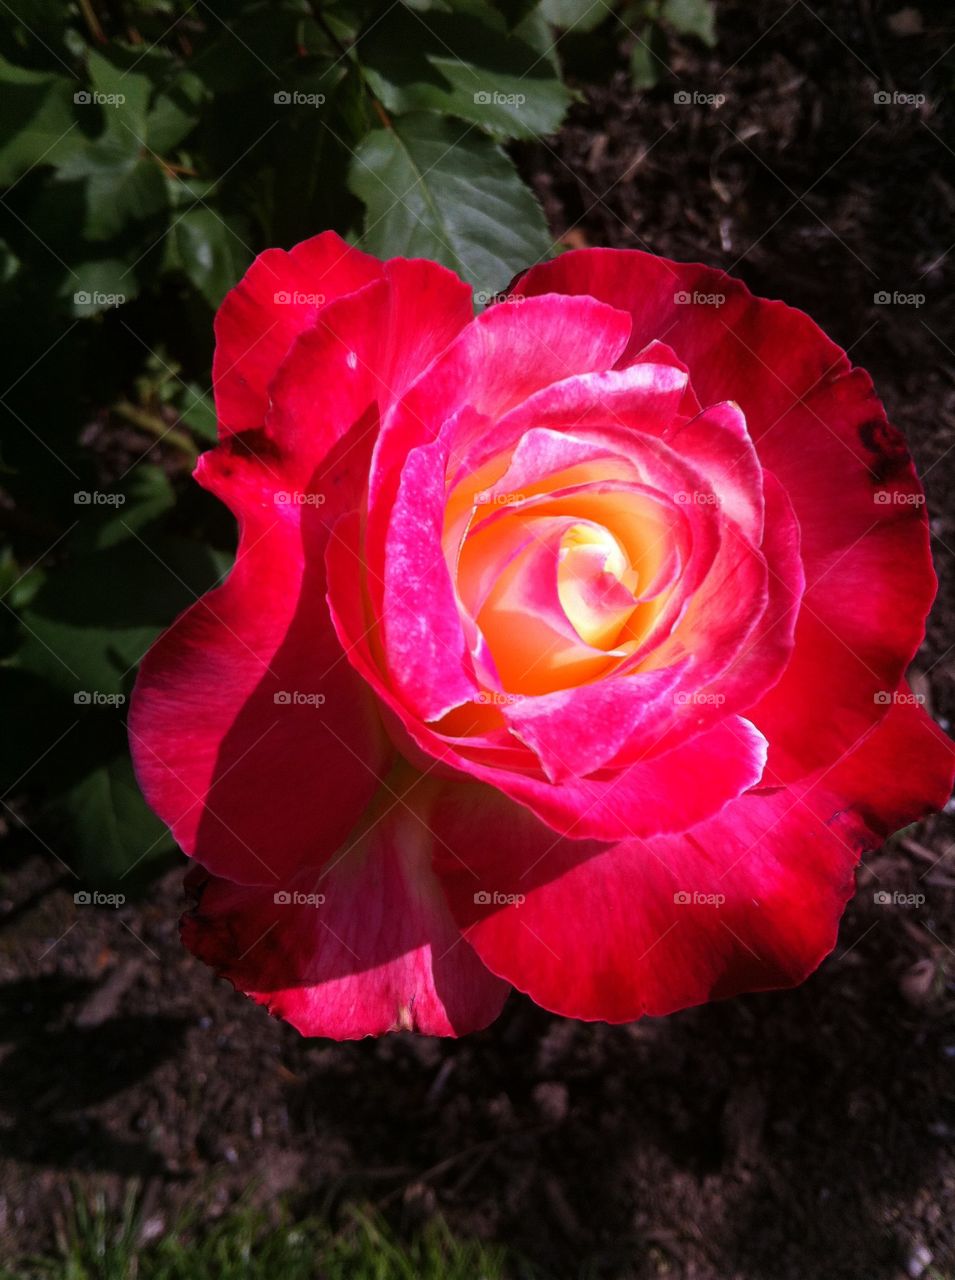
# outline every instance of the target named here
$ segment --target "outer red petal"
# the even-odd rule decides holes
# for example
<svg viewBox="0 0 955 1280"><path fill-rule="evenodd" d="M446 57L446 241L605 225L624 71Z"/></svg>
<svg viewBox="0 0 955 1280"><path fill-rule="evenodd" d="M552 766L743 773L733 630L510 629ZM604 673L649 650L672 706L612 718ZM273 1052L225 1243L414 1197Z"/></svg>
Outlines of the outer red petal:
<svg viewBox="0 0 955 1280"><path fill-rule="evenodd" d="M836 766L794 786L740 797L716 817L680 836L625 841L614 846L555 840L552 833L488 788L449 789L434 816L435 833L456 857L440 854L437 865L456 919L486 964L554 1013L581 1018L626 1021L748 991L792 985L803 980L833 947L842 910L853 889L853 870L861 852L879 845L886 834L944 804L952 784L954 748L920 708L899 704ZM475 898L473 871L480 873L482 897ZM519 894L526 900L504 906Z"/></svg>
<svg viewBox="0 0 955 1280"><path fill-rule="evenodd" d="M133 761L146 799L172 830L179 844L215 873L244 884L276 885L300 866L321 863L348 833L371 798L392 753L383 733L372 694L344 660L325 605L324 516L334 517L335 502L317 508L275 503L270 477L260 461L221 447L201 458L196 476L233 507L242 529L236 562L226 582L193 605L162 635L143 660L131 703L129 725ZM319 486L349 507L366 475L370 441L363 448L347 435L319 472Z"/></svg>
<svg viewBox="0 0 955 1280"><path fill-rule="evenodd" d="M500 1011L509 987L486 969L457 929L430 864L431 837L425 820L403 796L399 783L392 794L387 790L365 833L350 839L322 872L304 872L283 882L277 903L275 888L251 888L193 873L200 897L196 909L183 918L182 939L195 954L272 1013L288 1021L302 1033L344 1040L399 1030L413 1030L432 1035L454 1036L485 1027ZM296 900L295 895L313 895L311 901Z"/></svg>
<svg viewBox="0 0 955 1280"><path fill-rule="evenodd" d="M296 337L311 327L325 305L385 275L382 262L349 246L335 232L327 232L294 246L291 250L269 249L257 257L239 284L227 294L215 318L216 346L213 363L213 382L221 435L257 428L263 424L268 404L267 387Z"/></svg>
<svg viewBox="0 0 955 1280"><path fill-rule="evenodd" d="M375 432L392 405L473 317L471 289L445 268L429 261L396 259L385 264L382 278L322 308L311 326L296 338L269 387L270 406L265 429L299 483L307 487L315 466L334 443L364 415L370 432Z"/></svg>
<svg viewBox="0 0 955 1280"><path fill-rule="evenodd" d="M775 473L791 501L801 528L807 586L793 656L785 674L753 716L770 740L780 770L784 756L797 775L837 758L883 711L878 695L894 691L922 640L925 617L935 592L922 494L901 435L889 425L869 379L806 315L779 302L754 298L741 282L699 264L675 263L638 252L594 249L572 252L532 269L514 284L518 295L561 293L592 296L633 315L633 332L622 365L660 335L689 369L693 385L704 405L730 399L739 402L762 463ZM676 299L724 297L722 304L687 305Z"/></svg>

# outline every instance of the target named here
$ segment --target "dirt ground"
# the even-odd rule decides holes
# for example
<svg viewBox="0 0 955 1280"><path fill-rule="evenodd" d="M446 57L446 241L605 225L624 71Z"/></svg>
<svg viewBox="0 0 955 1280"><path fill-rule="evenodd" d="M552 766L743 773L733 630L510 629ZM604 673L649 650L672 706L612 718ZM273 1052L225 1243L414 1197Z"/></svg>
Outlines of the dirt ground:
<svg viewBox="0 0 955 1280"><path fill-rule="evenodd" d="M955 822L948 813L910 830L866 862L835 953L800 990L748 997L622 1028L559 1021L514 994L497 1025L460 1043L402 1037L345 1045L308 1042L235 994L178 946L181 870L173 869L141 898L118 908L76 907L61 868L17 831L9 833L0 896L0 1231L4 1256L43 1246L69 1186L141 1184L153 1231L190 1203L215 1216L244 1192L263 1205L287 1195L298 1209L335 1210L345 1199L369 1200L406 1226L439 1209L457 1230L507 1242L554 1276L639 1280L884 1280L955 1277L955 950ZM560 137L519 153L557 233L572 242L636 247L722 266L743 277L755 291L802 306L872 374L894 420L908 435L927 489L941 589L918 664L918 685L946 729L955 718L955 506L955 357L952 320L953 137L939 98L953 78L942 7L767 0L762 5L720 5L718 49L669 42L669 72L655 91L632 93L624 73L628 34L616 29L599 89L580 81L584 96ZM921 907L877 905L875 889L925 895ZM726 96L723 105L674 103L676 92ZM873 102L874 93L928 95L923 105ZM924 296L924 303L876 303L877 293Z"/></svg>

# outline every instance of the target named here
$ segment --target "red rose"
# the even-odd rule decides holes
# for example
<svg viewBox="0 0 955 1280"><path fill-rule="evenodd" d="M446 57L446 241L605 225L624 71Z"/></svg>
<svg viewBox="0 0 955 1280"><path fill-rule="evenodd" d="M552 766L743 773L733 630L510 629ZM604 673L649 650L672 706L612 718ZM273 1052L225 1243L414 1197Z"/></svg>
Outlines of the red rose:
<svg viewBox="0 0 955 1280"><path fill-rule="evenodd" d="M549 1009L580 1018L619 1021L803 979L832 948L860 852L947 800L954 752L902 682L935 590L921 490L901 437L889 426L867 376L800 311L758 298L720 272L628 251L579 250L525 273L506 300L473 319L470 289L429 261L376 261L329 235L261 255L219 311L214 376L222 443L199 460L197 480L228 503L241 525L237 561L227 581L181 616L144 659L130 715L133 752L143 790L197 866L198 906L184 921L185 944L240 988L306 1033L348 1038L399 1028L454 1035L489 1023L512 983Z"/></svg>

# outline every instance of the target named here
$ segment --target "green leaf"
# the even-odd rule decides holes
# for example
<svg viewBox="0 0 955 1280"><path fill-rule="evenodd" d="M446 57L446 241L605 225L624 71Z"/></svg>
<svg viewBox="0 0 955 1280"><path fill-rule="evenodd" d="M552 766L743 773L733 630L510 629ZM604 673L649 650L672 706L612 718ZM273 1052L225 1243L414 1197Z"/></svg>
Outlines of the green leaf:
<svg viewBox="0 0 955 1280"><path fill-rule="evenodd" d="M73 83L63 76L34 72L10 64L0 57L0 89L3 99L3 109L0 113L0 186L10 186L28 170L39 164L56 165L69 154L73 143L72 135L78 131L78 122L73 111Z"/></svg>
<svg viewBox="0 0 955 1280"><path fill-rule="evenodd" d="M61 796L56 807L67 815L73 837L69 864L93 888L118 887L134 872L137 880L173 847L172 837L163 823L148 807L138 787L128 755L122 754L92 770Z"/></svg>
<svg viewBox="0 0 955 1280"><path fill-rule="evenodd" d="M87 214L85 230L89 239L96 241L108 240L120 233L130 223L142 223L157 219L167 208L167 189L162 171L153 159L144 157L110 170L94 174L88 179L86 191Z"/></svg>
<svg viewBox="0 0 955 1280"><path fill-rule="evenodd" d="M350 187L367 206L368 216L362 243L369 251L383 257L404 255L432 258L453 269L479 289L490 293L502 290L519 270L549 256L552 247L541 209L500 147L474 130L461 136L460 125L425 113L397 120L393 128L374 131L360 144L350 171Z"/></svg>
<svg viewBox="0 0 955 1280"><path fill-rule="evenodd" d="M147 76L129 70L125 71L92 48L88 57L88 67L92 88L91 98L102 107L106 132L119 138L127 148L137 151L145 139L148 106L151 90L151 82Z"/></svg>
<svg viewBox="0 0 955 1280"><path fill-rule="evenodd" d="M124 519L124 502L115 504L115 519L129 526L125 540L96 553L77 557L67 566L51 574L22 616L27 633L16 664L71 695L84 692L108 695L127 693L133 670L161 629L218 579L218 569L208 550L197 543L168 538L146 539L133 531L134 522ZM98 509L123 495L110 494L108 503L91 496L75 505L75 520L98 520Z"/></svg>
<svg viewBox="0 0 955 1280"><path fill-rule="evenodd" d="M635 89L651 89L657 84L660 78L667 70L666 59L666 40L660 28L651 22L636 32L637 38L630 52L630 71L632 84Z"/></svg>
<svg viewBox="0 0 955 1280"><path fill-rule="evenodd" d="M138 294L138 283L135 275L121 259L110 258L78 263L74 266L74 275L64 284L61 296L67 299L72 315L84 319L123 304Z"/></svg>
<svg viewBox="0 0 955 1280"><path fill-rule="evenodd" d="M663 0L659 16L670 24L679 34L693 36L699 39L710 48L716 45L715 12L712 0Z"/></svg>
<svg viewBox="0 0 955 1280"><path fill-rule="evenodd" d="M583 34L591 31L609 16L610 10L604 0L542 0L541 9L548 22L562 30Z"/></svg>
<svg viewBox="0 0 955 1280"><path fill-rule="evenodd" d="M201 206L189 211L175 223L173 232L177 251L184 271L213 308L217 308L227 291L235 285L251 261L252 253L246 248L245 239L236 228L236 219L219 217L209 208Z"/></svg>
<svg viewBox="0 0 955 1280"><path fill-rule="evenodd" d="M547 44L541 49L536 27L524 24L508 33L503 17L486 4L468 3L467 12L429 13L426 22L400 3L392 8L384 19L373 22L357 48L371 86L389 111L400 113L429 110L471 121L501 138L542 136L556 131L572 99L555 66Z"/></svg>
<svg viewBox="0 0 955 1280"><path fill-rule="evenodd" d="M189 383L184 390L179 411L182 422L201 439L214 443L218 443L218 430L217 417L212 396L202 391L196 383Z"/></svg>
<svg viewBox="0 0 955 1280"><path fill-rule="evenodd" d="M92 534L91 546L97 549L106 549L136 535L147 537L144 532L147 526L174 507L176 495L165 472L159 466L140 464L129 473L119 491L125 499L121 505L104 507L102 521Z"/></svg>
<svg viewBox="0 0 955 1280"><path fill-rule="evenodd" d="M199 77L188 71L183 71L158 94L146 120L146 141L151 150L163 156L179 144L190 134L200 118L202 108L207 95L205 87Z"/></svg>

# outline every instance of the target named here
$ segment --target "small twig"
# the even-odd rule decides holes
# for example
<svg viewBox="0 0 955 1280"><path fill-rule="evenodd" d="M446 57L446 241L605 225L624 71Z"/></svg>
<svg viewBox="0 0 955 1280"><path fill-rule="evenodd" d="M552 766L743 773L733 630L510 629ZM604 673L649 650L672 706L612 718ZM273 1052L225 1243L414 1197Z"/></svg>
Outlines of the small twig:
<svg viewBox="0 0 955 1280"><path fill-rule="evenodd" d="M197 456L198 451L192 439L183 432L170 426L160 417L138 407L127 401L120 401L114 405L112 411L132 425L177 448L193 457Z"/></svg>
<svg viewBox="0 0 955 1280"><path fill-rule="evenodd" d="M107 38L103 30L96 13L91 4L91 0L79 0L79 6L84 20L94 40L102 45L107 43Z"/></svg>

